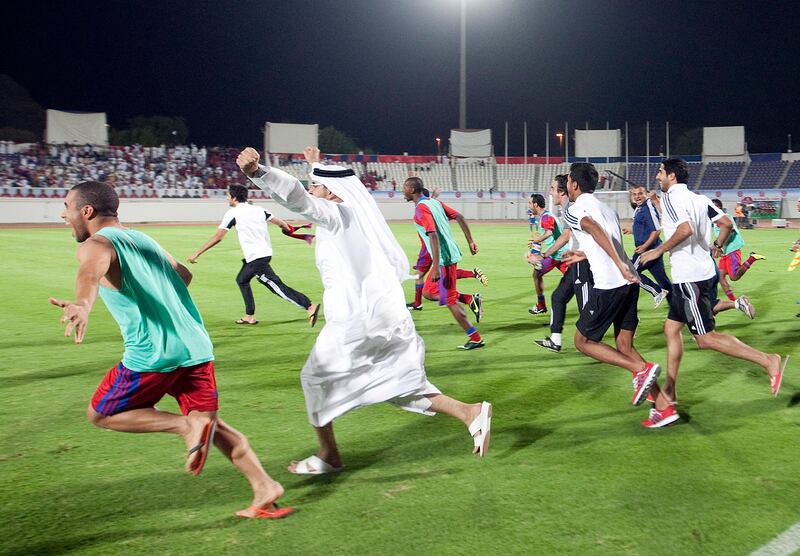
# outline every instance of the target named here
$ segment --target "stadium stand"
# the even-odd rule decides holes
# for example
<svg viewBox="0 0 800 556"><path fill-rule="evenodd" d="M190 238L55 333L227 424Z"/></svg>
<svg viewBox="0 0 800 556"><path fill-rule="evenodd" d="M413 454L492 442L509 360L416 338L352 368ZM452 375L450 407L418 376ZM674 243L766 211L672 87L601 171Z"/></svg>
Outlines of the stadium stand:
<svg viewBox="0 0 800 556"><path fill-rule="evenodd" d="M228 185L245 181L234 162L239 149L223 147L208 148L195 146L159 147L150 148L137 146L96 149L90 146L67 146L0 142L0 197L62 197L69 188L84 180L101 180L114 184L122 197L175 197L180 198L225 197ZM547 192L555 175L568 172L569 164L503 163L500 158L461 160L451 165L450 159L424 156L329 155L331 162L352 169L368 189L399 192L407 176L419 176L430 190L474 192ZM800 161L791 162L773 159L764 161L711 163L689 162L689 186L693 190L800 188ZM656 187L657 164L612 162L595 164L601 177L598 189L625 190L629 184L613 175L627 176L628 181L644 185L649 181L651 189ZM273 155L270 162L305 182L308 178L308 168L301 156Z"/></svg>
<svg viewBox="0 0 800 556"><path fill-rule="evenodd" d="M702 189L736 189L746 165L744 162L723 162L721 163L710 163L706 165L699 188Z"/></svg>
<svg viewBox="0 0 800 556"><path fill-rule="evenodd" d="M788 172L785 177L780 187L787 188L800 188L800 161L794 161L789 168Z"/></svg>
<svg viewBox="0 0 800 556"><path fill-rule="evenodd" d="M780 183L782 177L788 163L788 161L752 162L748 167L746 173L741 183L741 188L751 188L768 189L777 187Z"/></svg>

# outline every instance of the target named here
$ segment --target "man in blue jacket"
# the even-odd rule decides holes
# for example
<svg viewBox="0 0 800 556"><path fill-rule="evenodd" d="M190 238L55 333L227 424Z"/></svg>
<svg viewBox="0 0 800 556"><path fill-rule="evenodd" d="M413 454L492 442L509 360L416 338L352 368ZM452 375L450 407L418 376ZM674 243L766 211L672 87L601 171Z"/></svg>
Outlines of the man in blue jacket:
<svg viewBox="0 0 800 556"><path fill-rule="evenodd" d="M638 262L641 254L660 245L660 214L648 196L644 186L633 186L629 191L632 205L634 209L632 231L636 248L631 260L641 279L640 287L653 296L654 307L658 307L668 295L671 289L671 282L665 271L662 257L643 265ZM642 273L647 270L655 278L655 282Z"/></svg>

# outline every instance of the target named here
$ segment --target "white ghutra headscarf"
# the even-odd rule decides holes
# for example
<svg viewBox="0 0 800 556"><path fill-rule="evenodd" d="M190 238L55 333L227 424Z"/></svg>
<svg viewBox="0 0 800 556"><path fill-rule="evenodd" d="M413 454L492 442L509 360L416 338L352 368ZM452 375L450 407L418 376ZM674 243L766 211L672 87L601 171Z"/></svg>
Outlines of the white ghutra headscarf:
<svg viewBox="0 0 800 556"><path fill-rule="evenodd" d="M314 163L310 177L312 181L323 185L334 194L343 200L343 204L352 208L356 224L375 252L382 254L394 268L398 282L409 278L409 263L407 257L389 228L375 201L362 182L356 177L355 172L351 169L339 166L324 166L318 163Z"/></svg>

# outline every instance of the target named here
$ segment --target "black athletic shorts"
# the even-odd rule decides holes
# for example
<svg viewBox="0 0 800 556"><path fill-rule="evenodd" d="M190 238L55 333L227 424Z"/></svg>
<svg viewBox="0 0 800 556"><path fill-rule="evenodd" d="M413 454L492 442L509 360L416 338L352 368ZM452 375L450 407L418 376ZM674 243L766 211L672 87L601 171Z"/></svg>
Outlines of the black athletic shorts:
<svg viewBox="0 0 800 556"><path fill-rule="evenodd" d="M693 335L701 335L713 331L715 327L715 321L710 293L711 288L716 288L716 276L706 280L697 282L672 284L672 294L669 298L669 308L668 319L675 321L686 323Z"/></svg>
<svg viewBox="0 0 800 556"><path fill-rule="evenodd" d="M575 327L588 339L596 342L600 342L608 329L613 325L615 334L620 330L635 331L638 325L638 308L639 286L635 284L628 284L618 288L607 290L593 288L589 289L588 300L580 311L580 315Z"/></svg>

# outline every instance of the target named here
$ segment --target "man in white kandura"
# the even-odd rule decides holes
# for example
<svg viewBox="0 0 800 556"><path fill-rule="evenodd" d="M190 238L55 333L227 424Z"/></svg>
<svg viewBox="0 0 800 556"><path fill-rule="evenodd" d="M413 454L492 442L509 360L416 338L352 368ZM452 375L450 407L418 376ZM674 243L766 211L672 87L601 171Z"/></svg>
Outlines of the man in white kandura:
<svg viewBox="0 0 800 556"><path fill-rule="evenodd" d="M406 306L401 282L409 276L409 263L373 199L350 168L319 165L319 148L307 147L303 153L312 169L308 192L297 179L278 169L259 165L259 153L248 146L237 158L237 164L256 186L268 192L274 201L317 224L316 260L324 288L323 301L325 324L301 372L301 378L309 420L317 432L320 448L317 454L289 465L289 472L300 474L318 474L340 471L342 465L333 430L333 420L355 408L388 401L405 410L429 415L444 413L463 421L473 438L474 452L484 457L489 447L492 406L487 402L466 404L444 395L427 380L424 366L425 348Z"/></svg>

